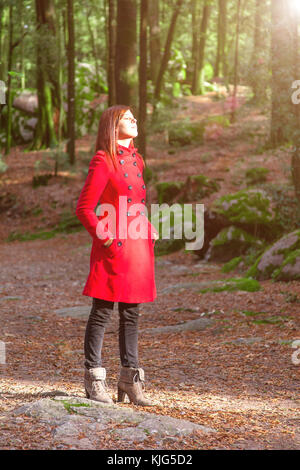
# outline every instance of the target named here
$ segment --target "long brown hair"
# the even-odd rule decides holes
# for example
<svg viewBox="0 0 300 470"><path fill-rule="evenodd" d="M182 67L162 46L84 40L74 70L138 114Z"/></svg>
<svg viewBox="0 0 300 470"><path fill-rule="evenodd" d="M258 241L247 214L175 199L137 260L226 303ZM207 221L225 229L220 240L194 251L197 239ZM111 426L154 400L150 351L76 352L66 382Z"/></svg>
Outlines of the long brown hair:
<svg viewBox="0 0 300 470"><path fill-rule="evenodd" d="M120 120L127 110L132 111L130 106L122 105L115 105L106 109L102 114L99 121L98 131L95 148L95 152L103 150L109 158L108 158L116 170L118 166L117 157L117 130ZM144 168L145 167L145 163L141 155L138 154L141 160ZM131 139L131 145L133 145L133 139Z"/></svg>

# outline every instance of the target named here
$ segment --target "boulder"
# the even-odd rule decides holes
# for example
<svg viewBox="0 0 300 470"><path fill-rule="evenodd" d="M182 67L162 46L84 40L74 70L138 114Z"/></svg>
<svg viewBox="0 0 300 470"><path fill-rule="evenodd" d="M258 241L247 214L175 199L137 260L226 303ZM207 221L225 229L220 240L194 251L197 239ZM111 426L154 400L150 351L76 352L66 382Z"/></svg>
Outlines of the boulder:
<svg viewBox="0 0 300 470"><path fill-rule="evenodd" d="M270 279L286 281L300 279L300 230L296 230L282 237L272 245L267 248L261 256L259 256L253 266L248 270L246 275L261 280Z"/></svg>
<svg viewBox="0 0 300 470"><path fill-rule="evenodd" d="M245 253L250 247L260 248L263 244L263 242L242 229L232 225L221 230L210 242L208 250L205 255L205 261L215 261L226 262L237 256Z"/></svg>

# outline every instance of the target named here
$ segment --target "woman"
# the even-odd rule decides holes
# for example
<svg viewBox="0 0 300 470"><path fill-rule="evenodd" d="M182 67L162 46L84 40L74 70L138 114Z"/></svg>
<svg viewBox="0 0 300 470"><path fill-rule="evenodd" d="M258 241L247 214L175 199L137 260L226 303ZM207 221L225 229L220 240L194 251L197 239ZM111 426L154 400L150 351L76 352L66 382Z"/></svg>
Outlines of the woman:
<svg viewBox="0 0 300 470"><path fill-rule="evenodd" d="M105 382L106 370L102 365L101 355L105 326L113 310L114 302L118 302L119 318L119 342L121 369L118 384L118 401L124 401L126 393L132 403L144 406L153 404L143 394L144 370L138 366L138 328L139 306L140 302L152 302L157 297L154 272L154 245L159 233L148 220L146 212L146 188L143 178L144 161L133 144L133 140L138 134L136 121L129 106L115 105L103 112L100 119L96 144L95 155L90 162L88 175L77 204L76 215L93 238L90 262L90 272L82 294L93 298L93 304L87 324L84 343L85 359L85 390L88 398L107 403L114 403L107 392ZM100 201L100 217L93 211ZM139 227L141 236L137 236Z"/></svg>

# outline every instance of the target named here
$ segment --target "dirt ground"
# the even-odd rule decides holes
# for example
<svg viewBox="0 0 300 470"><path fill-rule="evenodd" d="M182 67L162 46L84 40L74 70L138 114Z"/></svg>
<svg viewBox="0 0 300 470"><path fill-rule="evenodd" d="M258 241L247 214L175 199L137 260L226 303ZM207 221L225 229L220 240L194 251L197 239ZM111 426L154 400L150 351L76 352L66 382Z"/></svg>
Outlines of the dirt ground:
<svg viewBox="0 0 300 470"><path fill-rule="evenodd" d="M208 435L196 434L170 441L164 449L299 449L300 441L299 422L299 365L295 364L291 343L299 337L299 314L300 282L261 282L262 289L257 292L214 292L202 294L183 284L234 277L221 272L222 265L201 262L194 253L182 251L156 258L156 281L158 296L154 302L141 305L140 329L176 324L204 316L214 319L212 325L201 331L154 335L141 332L139 347L140 362L146 373L146 393L156 404L149 411L187 420L214 428L218 432ZM84 177L61 173L47 184L33 190L31 184L35 161L41 157L39 152L23 153L19 147L13 149L7 159L8 171L0 177L0 195L16 194L16 204L0 214L0 311L1 315L0 336L6 347L6 364L1 364L0 417L0 449L55 449L50 425L25 416L16 418L10 412L25 402L37 400L49 392L62 391L71 395L84 396L83 381L83 342L86 318L59 317L54 310L69 307L91 305L91 299L81 295L88 272L91 241L88 233L83 230L75 233L58 235L47 240L6 242L6 238L13 231L25 232L50 229L57 222L63 210L74 211ZM171 155L162 141L150 142L147 160L150 167L156 168L160 181L182 179L189 175L201 173L221 180L221 190L202 202L208 205L217 197L244 187L244 169L259 166L269 167L268 180L279 184L288 182L288 151L256 153L268 130L268 118L253 108L241 109L238 121L216 137L207 137L203 146L186 148ZM110 392L115 397L119 368L118 337L118 319L116 310L106 333L103 355ZM190 97L182 102L177 117L188 114L194 119L204 114L220 113L222 105L203 97ZM99 449L122 449L124 445L99 431ZM157 443L152 436L146 442L133 444L132 449L157 449ZM76 150L89 151L94 139L90 136L77 141ZM147 203L155 202L155 188L149 184L147 190ZM255 317L244 312L264 313L265 322L254 322ZM177 284L183 285L165 292L165 288ZM121 404L127 407L138 408L129 404Z"/></svg>

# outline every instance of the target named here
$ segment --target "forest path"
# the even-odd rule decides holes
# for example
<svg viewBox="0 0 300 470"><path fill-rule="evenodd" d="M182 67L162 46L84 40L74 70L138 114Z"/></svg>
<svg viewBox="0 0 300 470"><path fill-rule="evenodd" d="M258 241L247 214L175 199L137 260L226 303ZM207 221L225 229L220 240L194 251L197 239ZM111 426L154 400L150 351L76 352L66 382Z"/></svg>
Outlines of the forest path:
<svg viewBox="0 0 300 470"><path fill-rule="evenodd" d="M83 338L91 299L80 295L88 273L90 246L90 236L84 231L71 234L60 234L48 240L4 242L0 243L0 298L1 320L0 339L6 346L6 364L1 364L0 449L54 449L58 448L133 449L299 449L299 402L297 352L291 345L299 336L299 314L300 282L261 282L261 290L256 292L234 291L199 293L200 283L233 277L221 272L221 265L201 262L193 253L182 250L156 259L156 280L158 296L154 303L141 304L139 355L141 366L145 369L147 394L154 402L154 408L144 409L128 404L119 405L120 410L129 409L185 420L215 430L211 434L195 430L186 436L164 437L149 435L144 439L130 442L114 432L121 424L112 425L109 431L96 425L93 432L87 427L71 441L63 441L64 426L58 431L51 421L46 422L25 413L15 416L12 412L25 404L33 404L50 395L65 394L83 399ZM269 181L281 183L287 180L285 169L287 153L282 151L261 153L256 151L267 131L266 117L252 107L241 111L237 123L227 128L217 137L208 138L202 146L179 150L172 154L161 143L159 148L149 144L149 164L159 168L159 181L181 179L191 174L203 173L208 176L222 178L221 190L203 202L208 204L219 195L239 189L243 181L245 169L262 163L270 169ZM62 174L47 185L33 191L30 183L33 173L34 162L39 158L39 151L24 155L15 148L8 158L9 169L7 175L1 178L1 192L16 193L20 205L1 215L0 232L2 241L13 230L32 231L48 227L59 219L59 212L75 204L82 184L82 179ZM115 397L119 368L118 341L118 319L116 309L106 332L103 354L110 394ZM176 325L198 319L209 319L203 330L158 332L152 328ZM92 139L88 137L77 142L77 148L89 150ZM148 202L154 201L154 191L150 186ZM24 218L24 203L29 210ZM37 216L29 211L35 207ZM74 309L63 313L66 308Z"/></svg>

